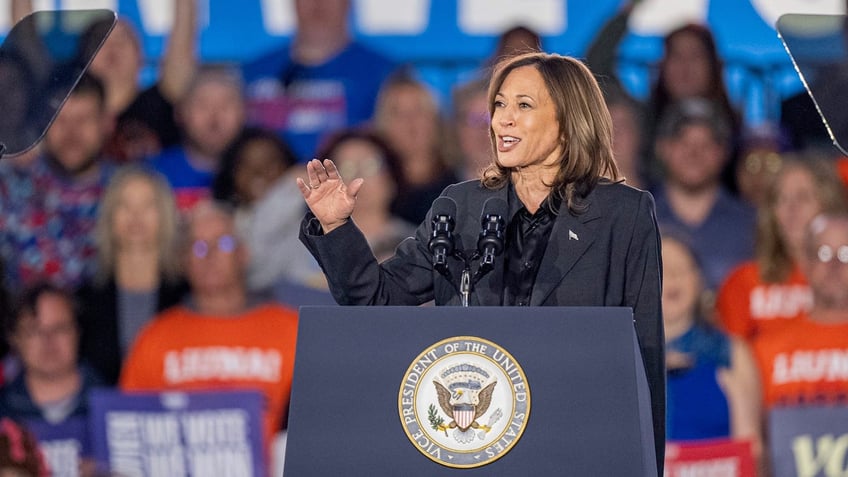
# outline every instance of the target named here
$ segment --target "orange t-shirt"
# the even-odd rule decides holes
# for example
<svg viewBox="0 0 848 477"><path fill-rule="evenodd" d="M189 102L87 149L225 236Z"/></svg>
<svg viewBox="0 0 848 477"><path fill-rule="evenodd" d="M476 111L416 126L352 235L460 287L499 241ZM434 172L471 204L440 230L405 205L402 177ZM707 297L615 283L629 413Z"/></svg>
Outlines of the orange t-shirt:
<svg viewBox="0 0 848 477"><path fill-rule="evenodd" d="M286 422L292 381L297 331L297 312L281 306L268 304L255 307L238 316L220 317L202 315L182 306L175 307L164 312L151 322L137 337L122 369L120 388L126 391L144 391L257 390L264 396L266 405L263 413L264 433L266 448L271 438Z"/></svg>
<svg viewBox="0 0 848 477"><path fill-rule="evenodd" d="M832 324L817 323L803 316L785 325L784 329L761 336L754 343L754 351L760 370L763 386L763 397L766 408L790 405L844 403L848 397L848 323Z"/></svg>
<svg viewBox="0 0 848 477"><path fill-rule="evenodd" d="M720 288L716 303L718 319L726 332L749 341L763 333L770 333L785 326L789 322L797 319L812 307L812 294L805 278L798 267L794 267L789 277L782 283L766 283L762 281L758 265L753 261L748 261L734 269L726 279Z"/></svg>

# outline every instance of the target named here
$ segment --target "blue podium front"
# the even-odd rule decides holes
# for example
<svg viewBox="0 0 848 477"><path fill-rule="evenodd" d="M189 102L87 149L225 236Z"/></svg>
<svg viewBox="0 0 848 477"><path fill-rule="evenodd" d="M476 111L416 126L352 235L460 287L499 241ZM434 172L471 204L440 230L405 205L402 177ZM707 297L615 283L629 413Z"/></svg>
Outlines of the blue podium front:
<svg viewBox="0 0 848 477"><path fill-rule="evenodd" d="M285 476L368 475L436 476L465 475L517 475L628 476L657 475L649 393L629 308L485 307L302 307L289 420Z"/></svg>

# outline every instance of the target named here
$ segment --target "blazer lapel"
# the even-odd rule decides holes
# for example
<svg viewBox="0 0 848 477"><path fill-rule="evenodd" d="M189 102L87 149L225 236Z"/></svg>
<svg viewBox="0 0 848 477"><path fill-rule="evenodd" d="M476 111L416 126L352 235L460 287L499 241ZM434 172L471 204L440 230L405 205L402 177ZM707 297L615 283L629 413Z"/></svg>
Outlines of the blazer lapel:
<svg viewBox="0 0 848 477"><path fill-rule="evenodd" d="M576 217L569 212L567 204L563 201L548 242L532 291L530 305L535 306L542 305L548 297L591 245L595 238L590 222L600 217L590 203L586 211Z"/></svg>

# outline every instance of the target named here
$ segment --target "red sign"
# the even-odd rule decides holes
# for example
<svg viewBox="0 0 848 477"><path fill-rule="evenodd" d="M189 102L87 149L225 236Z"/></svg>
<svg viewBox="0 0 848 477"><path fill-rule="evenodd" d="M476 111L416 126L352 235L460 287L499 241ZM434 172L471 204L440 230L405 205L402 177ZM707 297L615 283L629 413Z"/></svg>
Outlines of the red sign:
<svg viewBox="0 0 848 477"><path fill-rule="evenodd" d="M726 439L691 442L668 442L666 448L664 477L755 477L756 473L751 442Z"/></svg>

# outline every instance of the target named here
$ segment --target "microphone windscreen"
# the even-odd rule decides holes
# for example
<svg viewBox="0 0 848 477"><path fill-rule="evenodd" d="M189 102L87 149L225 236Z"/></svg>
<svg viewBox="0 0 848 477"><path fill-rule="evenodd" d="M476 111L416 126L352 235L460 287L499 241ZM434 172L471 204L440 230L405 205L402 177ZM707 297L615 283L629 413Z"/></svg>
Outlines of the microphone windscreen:
<svg viewBox="0 0 848 477"><path fill-rule="evenodd" d="M508 208L507 202L502 199L497 197L491 197L485 201L481 217L485 218L485 217L493 215L498 216L503 220L507 220Z"/></svg>
<svg viewBox="0 0 848 477"><path fill-rule="evenodd" d="M453 199L445 196L440 196L433 202L432 209L432 217L447 216L452 218L456 218L457 204Z"/></svg>

